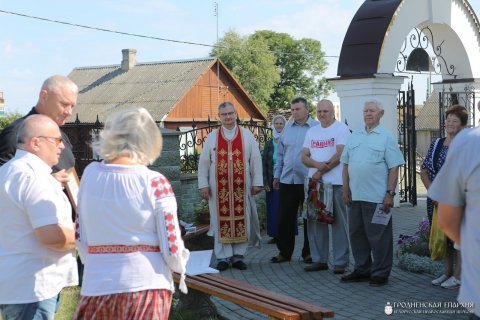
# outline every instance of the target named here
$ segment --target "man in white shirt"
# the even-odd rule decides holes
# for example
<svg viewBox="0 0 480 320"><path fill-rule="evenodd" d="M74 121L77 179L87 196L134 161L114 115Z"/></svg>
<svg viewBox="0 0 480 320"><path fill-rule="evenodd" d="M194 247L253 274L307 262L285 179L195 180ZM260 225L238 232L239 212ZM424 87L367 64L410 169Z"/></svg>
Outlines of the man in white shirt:
<svg viewBox="0 0 480 320"><path fill-rule="evenodd" d="M19 127L17 148L15 157L0 167L0 313L4 320L17 319L27 320L34 319L53 319L57 305L60 291L64 287L78 284L77 268L74 254L75 244L75 236L70 204L62 190L62 186L51 174L51 167L57 164L61 153L64 148L61 133L57 124L46 115L31 115Z"/></svg>
<svg viewBox="0 0 480 320"><path fill-rule="evenodd" d="M317 105L317 118L321 124L310 128L307 132L303 146L302 161L309 169L306 184L306 188L314 181L321 181L324 185L323 190L331 186L332 190L331 204L325 203L332 210L335 221L331 224L334 274L343 274L349 262L349 243L348 239L346 206L342 198L343 194L342 189L342 168L339 160L350 133L348 127L335 119L333 102L324 98ZM309 219L307 223L311 253L313 264L305 267L305 272L313 271L328 270L329 242L329 225L315 219Z"/></svg>

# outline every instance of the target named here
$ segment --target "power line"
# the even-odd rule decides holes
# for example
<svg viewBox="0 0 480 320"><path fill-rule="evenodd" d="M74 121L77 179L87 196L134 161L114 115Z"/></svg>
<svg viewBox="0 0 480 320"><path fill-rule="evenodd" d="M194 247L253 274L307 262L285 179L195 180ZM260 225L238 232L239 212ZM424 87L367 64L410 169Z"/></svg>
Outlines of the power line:
<svg viewBox="0 0 480 320"><path fill-rule="evenodd" d="M0 9L0 12L3 13L22 17L32 19L48 22L66 25L76 27L99 31L104 32L136 37L149 39L169 42L192 45L214 48L218 48L230 50L240 50L235 48L229 48L224 46L208 44L196 42L171 39L158 37L126 32L103 28L90 26L63 21L30 15L14 12L3 10ZM276 52L277 54L292 55L301 55L301 54L281 52ZM324 55L323 58L339 58L339 56L328 55ZM275 53L274 51L269 50L270 52Z"/></svg>
<svg viewBox="0 0 480 320"><path fill-rule="evenodd" d="M33 19L49 22L67 25L77 27L94 30L131 36L156 40L171 42L185 44L209 47L220 47L222 46L206 44L194 42L163 38L132 33L102 28L89 26L85 25L72 23L64 21L57 20L45 18L24 14L2 10L0 8L0 12L4 13L23 17Z"/></svg>

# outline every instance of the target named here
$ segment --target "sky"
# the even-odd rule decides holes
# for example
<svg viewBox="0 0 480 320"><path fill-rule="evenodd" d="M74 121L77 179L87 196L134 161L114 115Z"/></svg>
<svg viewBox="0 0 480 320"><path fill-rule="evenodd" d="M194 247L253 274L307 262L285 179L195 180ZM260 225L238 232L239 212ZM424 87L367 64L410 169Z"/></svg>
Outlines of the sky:
<svg viewBox="0 0 480 320"><path fill-rule="evenodd" d="M117 65L121 63L121 49L132 48L137 50L137 63L208 57L212 45L229 30L234 30L242 35L248 35L258 30L270 30L287 33L297 39L312 38L320 41L329 66L325 76L329 78L336 77L338 60L344 36L355 13L364 0L195 0L96 0L72 1L50 0L0 0L0 10L31 16L152 37L204 44L200 45L187 44L111 33L56 23L0 12L0 89L4 94L7 112L25 113L36 104L41 83L48 77L54 74L68 75L75 67ZM469 0L474 10L480 14L480 0ZM218 16L214 12L214 2L218 3ZM332 95L331 100L339 99Z"/></svg>

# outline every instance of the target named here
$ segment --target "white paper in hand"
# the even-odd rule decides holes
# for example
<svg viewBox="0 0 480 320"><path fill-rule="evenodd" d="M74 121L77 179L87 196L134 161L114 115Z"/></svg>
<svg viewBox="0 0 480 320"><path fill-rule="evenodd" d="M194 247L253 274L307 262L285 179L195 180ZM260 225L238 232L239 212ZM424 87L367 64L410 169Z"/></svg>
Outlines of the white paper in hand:
<svg viewBox="0 0 480 320"><path fill-rule="evenodd" d="M206 250L202 251L191 251L190 254L189 259L187 263L186 270L186 274L192 276L207 273L219 273L218 270L210 267L210 263L213 250Z"/></svg>
<svg viewBox="0 0 480 320"><path fill-rule="evenodd" d="M383 204L377 204L377 206L371 221L372 224L377 224L386 225L390 222L392 212L391 209L389 213L385 213L383 210Z"/></svg>

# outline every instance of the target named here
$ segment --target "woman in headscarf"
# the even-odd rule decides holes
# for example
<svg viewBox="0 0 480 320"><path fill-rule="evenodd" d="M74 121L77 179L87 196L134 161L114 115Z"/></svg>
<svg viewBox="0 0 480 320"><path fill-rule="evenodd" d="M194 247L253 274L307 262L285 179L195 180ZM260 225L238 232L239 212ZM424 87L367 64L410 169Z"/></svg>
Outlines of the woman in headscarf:
<svg viewBox="0 0 480 320"><path fill-rule="evenodd" d="M273 181L274 169L276 161L276 152L279 139L284 127L286 123L285 117L281 115L275 115L272 120L272 127L273 139L266 141L262 156L263 164L263 170L264 186L266 193L267 215L267 233L271 238L267 243L276 243L276 239L278 231L279 192L279 190L275 190L272 185Z"/></svg>

